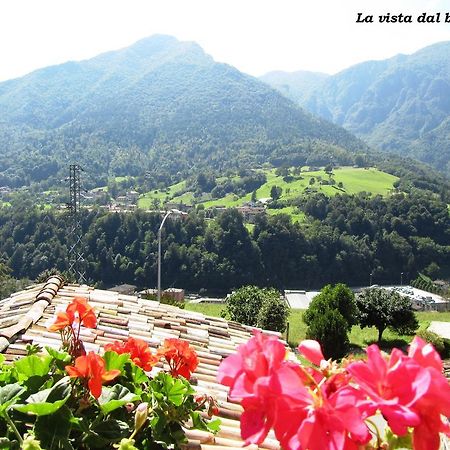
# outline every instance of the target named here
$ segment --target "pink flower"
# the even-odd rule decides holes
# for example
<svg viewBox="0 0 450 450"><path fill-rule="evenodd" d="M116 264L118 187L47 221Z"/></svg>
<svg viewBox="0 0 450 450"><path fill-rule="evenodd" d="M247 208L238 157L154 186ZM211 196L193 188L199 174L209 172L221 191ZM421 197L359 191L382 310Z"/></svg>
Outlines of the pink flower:
<svg viewBox="0 0 450 450"><path fill-rule="evenodd" d="M393 350L390 356L383 357L379 348L375 344L367 347L367 362L360 361L350 364L347 369L359 385L371 399L373 411L380 410L394 433L398 435L403 435L407 433L407 427L416 426L421 422L419 416L411 407L428 391L431 380L429 373L397 349Z"/></svg>
<svg viewBox="0 0 450 450"><path fill-rule="evenodd" d="M362 393L349 385L335 392L328 398L323 395L317 396L308 408L307 416L300 426L297 432L283 448L290 450L306 449L311 450L341 450L351 448L357 449L357 445L363 445L370 441L371 435L364 421L363 416L357 406L363 399Z"/></svg>
<svg viewBox="0 0 450 450"><path fill-rule="evenodd" d="M439 432L443 432L450 436L450 427L447 420L443 421L441 416L450 417L450 387L446 379L442 373L442 362L439 355L431 344L427 344L420 337L415 337L409 349L408 356L417 364L429 373L431 381L429 388L425 394L419 398L412 408L420 418L420 424L413 430L413 441L415 450L437 450L440 446Z"/></svg>
<svg viewBox="0 0 450 450"><path fill-rule="evenodd" d="M301 419L303 409L308 403L309 394L301 382L298 366L285 360L286 350L284 346L276 337L265 335L255 330L255 335L246 343L239 346L238 353L228 357L222 362L218 372L218 381L230 387L229 398L240 402L244 408L244 412L241 418L241 434L246 443L262 443L271 427L274 427L277 436L281 441L286 431L286 425L292 423L293 411L297 411L297 416Z"/></svg>

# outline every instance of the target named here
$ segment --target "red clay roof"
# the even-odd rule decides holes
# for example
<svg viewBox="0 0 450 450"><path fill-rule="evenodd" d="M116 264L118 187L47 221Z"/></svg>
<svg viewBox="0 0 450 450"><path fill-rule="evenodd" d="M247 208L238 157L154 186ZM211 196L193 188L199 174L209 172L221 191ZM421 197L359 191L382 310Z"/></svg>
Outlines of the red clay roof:
<svg viewBox="0 0 450 450"><path fill-rule="evenodd" d="M187 431L188 441L187 448L209 450L241 448L243 443L240 437L239 421L242 411L241 405L228 401L228 388L217 383L216 376L218 367L222 359L235 351L239 344L248 340L253 332L251 327L215 317L206 316L202 314L115 292L97 289L85 285L65 284L60 277L51 277L45 284L35 285L0 301L0 350L9 362L26 354L26 344L35 344L60 348L60 333L47 331L48 324L54 316L55 309L66 305L76 296L86 297L97 312L98 324L97 329L82 329L82 335L86 350L100 352L104 345L115 340L126 340L128 336L138 337L147 341L151 347L157 348L165 337L174 337L187 340L197 351L200 363L193 375L196 390L200 393L207 393L217 399L219 407L219 416L222 421L221 431L215 436L209 433L197 430ZM279 449L279 444L272 432L259 448Z"/></svg>

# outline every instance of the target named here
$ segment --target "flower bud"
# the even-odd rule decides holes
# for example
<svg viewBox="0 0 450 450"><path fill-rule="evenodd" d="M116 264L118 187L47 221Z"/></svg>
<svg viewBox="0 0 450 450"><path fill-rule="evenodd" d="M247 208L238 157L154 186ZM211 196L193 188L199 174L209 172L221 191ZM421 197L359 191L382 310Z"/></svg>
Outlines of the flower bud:
<svg viewBox="0 0 450 450"><path fill-rule="evenodd" d="M147 402L143 402L137 406L135 413L135 429L134 433L137 433L142 427L147 419L148 415L148 404Z"/></svg>
<svg viewBox="0 0 450 450"><path fill-rule="evenodd" d="M123 438L120 442L119 444L113 444L115 445L113 446L119 450L138 450L134 445L135 441L132 439Z"/></svg>
<svg viewBox="0 0 450 450"><path fill-rule="evenodd" d="M42 447L40 446L40 442L33 437L35 436L33 436L28 435L23 441L21 449L24 450L42 450Z"/></svg>

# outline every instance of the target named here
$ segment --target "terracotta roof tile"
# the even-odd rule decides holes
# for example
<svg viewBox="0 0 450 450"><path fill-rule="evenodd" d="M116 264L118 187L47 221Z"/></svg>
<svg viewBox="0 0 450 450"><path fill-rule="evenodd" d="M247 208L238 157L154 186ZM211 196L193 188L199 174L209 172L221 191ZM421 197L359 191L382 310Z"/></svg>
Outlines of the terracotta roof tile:
<svg viewBox="0 0 450 450"><path fill-rule="evenodd" d="M217 318L136 297L76 284L65 285L60 277L52 277L44 284L34 285L5 299L0 300L0 351L9 362L26 354L26 344L35 344L57 348L61 345L59 333L48 331L47 327L57 308L63 308L75 297L86 297L97 313L98 321L97 329L93 330L83 328L81 332L86 349L100 352L105 344L118 340L126 340L129 335L146 340L152 348L157 348L166 337L175 337L185 339L195 348L199 359L199 366L193 375L196 391L214 396L217 400L222 421L221 431L216 435L196 430L187 430L188 443L185 449L212 450L242 448L243 443L240 437L239 419L242 413L242 406L228 401L228 388L217 383L216 378L218 368L223 357L233 354L239 344L248 340L253 332L251 327ZM279 444L270 433L268 439L259 447L271 450L279 450ZM246 448L257 448L255 445Z"/></svg>

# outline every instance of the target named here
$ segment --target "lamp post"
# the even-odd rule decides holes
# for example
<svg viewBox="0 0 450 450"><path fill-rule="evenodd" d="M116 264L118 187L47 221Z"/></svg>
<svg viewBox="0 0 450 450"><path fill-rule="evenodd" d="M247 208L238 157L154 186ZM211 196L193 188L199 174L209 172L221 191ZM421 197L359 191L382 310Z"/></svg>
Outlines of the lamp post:
<svg viewBox="0 0 450 450"><path fill-rule="evenodd" d="M401 277L400 281L402 283L400 283L402 287L403 285L403 274L405 273L401 272Z"/></svg>
<svg viewBox="0 0 450 450"><path fill-rule="evenodd" d="M157 285L158 292L157 299L159 303L161 299L161 239L162 229L166 220L168 217L173 211L174 210L169 210L171 211L167 211L162 221L158 230L158 281L157 279L158 287Z"/></svg>
<svg viewBox="0 0 450 450"><path fill-rule="evenodd" d="M369 287L373 286L372 285L372 281L373 273L375 272L371 271L370 276Z"/></svg>

